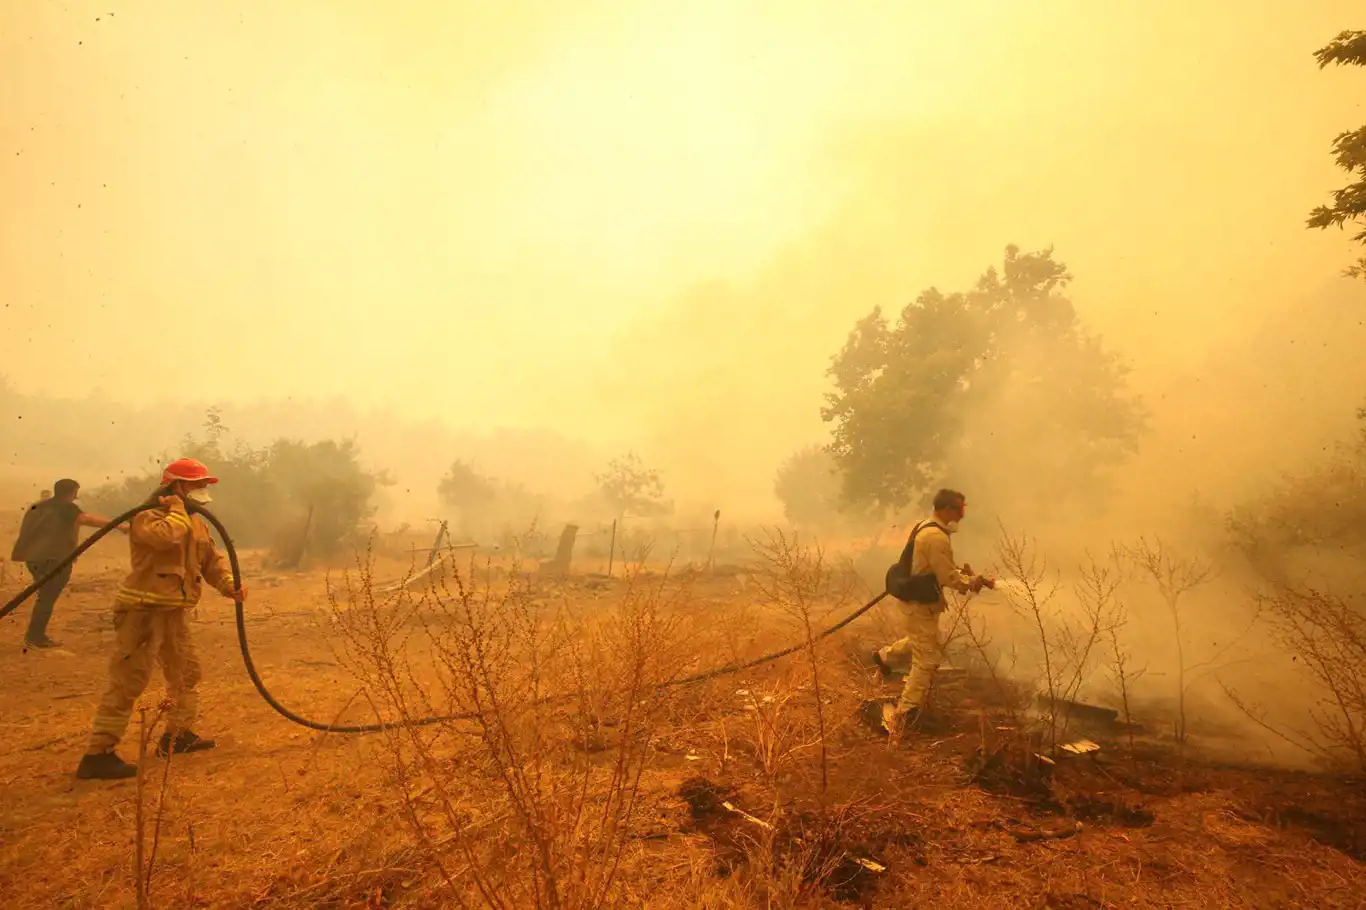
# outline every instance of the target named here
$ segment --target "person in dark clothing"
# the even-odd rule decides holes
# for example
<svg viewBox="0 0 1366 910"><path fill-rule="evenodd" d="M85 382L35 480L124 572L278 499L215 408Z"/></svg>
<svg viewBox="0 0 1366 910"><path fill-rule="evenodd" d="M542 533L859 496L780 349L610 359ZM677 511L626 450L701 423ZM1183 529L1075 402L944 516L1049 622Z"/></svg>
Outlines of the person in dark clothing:
<svg viewBox="0 0 1366 910"><path fill-rule="evenodd" d="M12 561L25 563L35 582L41 579L74 550L79 543L79 527L101 527L109 523L109 519L84 512L76 502L80 484L71 479L61 479L54 484L51 496L31 505L25 514L11 557ZM71 577L71 568L69 564L39 590L25 637L26 647L37 649L49 649L59 646L46 633L57 600ZM128 533L125 525L118 530Z"/></svg>

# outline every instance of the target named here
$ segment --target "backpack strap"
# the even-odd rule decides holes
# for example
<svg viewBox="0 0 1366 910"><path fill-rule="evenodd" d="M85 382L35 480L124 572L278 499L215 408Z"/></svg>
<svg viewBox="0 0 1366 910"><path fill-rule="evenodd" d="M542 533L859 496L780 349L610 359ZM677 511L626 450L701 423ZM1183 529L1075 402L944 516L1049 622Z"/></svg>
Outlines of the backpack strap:
<svg viewBox="0 0 1366 910"><path fill-rule="evenodd" d="M947 534L947 530L932 519L921 522L914 528L899 560L905 567L908 573L911 569L915 542L920 532L930 527L937 528Z"/></svg>

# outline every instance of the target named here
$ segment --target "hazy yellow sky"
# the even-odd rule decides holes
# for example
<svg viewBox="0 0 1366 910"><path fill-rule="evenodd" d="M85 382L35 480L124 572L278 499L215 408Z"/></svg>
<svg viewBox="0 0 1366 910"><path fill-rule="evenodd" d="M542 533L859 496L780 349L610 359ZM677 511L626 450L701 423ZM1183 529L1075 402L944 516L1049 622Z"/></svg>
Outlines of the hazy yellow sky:
<svg viewBox="0 0 1366 910"><path fill-rule="evenodd" d="M966 284L1011 241L1031 249L1053 243L1076 274L1080 309L1142 367L1193 354L1232 319L1332 281L1349 256L1341 236L1303 230L1305 213L1343 180L1328 156L1333 135L1366 122L1366 73L1317 69L1311 53L1342 29L1366 27L1360 0L988 0L873 2L362 2L358 0L55 3L32 0L0 11L0 290L0 368L20 389L75 395L97 387L118 399L337 395L475 426L497 423L621 429L604 411L661 412L708 351L716 380L679 393L694 413L716 389L753 377L781 390L786 369L819 394L820 370L853 318L878 303L894 308L928 283ZM719 310L742 328L709 344L726 320L686 316L698 286L715 280L731 287ZM808 432L819 401L788 399L774 414L786 441ZM752 331L766 332L754 363L737 367ZM625 339L655 337L657 347L633 360Z"/></svg>

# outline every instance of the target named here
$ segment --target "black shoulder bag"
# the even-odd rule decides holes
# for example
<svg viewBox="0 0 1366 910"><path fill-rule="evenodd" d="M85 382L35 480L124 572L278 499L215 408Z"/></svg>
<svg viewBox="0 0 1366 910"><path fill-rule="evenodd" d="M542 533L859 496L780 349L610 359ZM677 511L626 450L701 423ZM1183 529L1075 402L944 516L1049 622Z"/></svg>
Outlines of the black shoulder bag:
<svg viewBox="0 0 1366 910"><path fill-rule="evenodd" d="M946 530L936 522L925 522L914 529L899 560L888 569L885 580L886 592L898 600L930 605L938 603L941 599L942 587L936 575L932 572L916 575L911 574L912 560L916 538L920 532L929 527Z"/></svg>
<svg viewBox="0 0 1366 910"><path fill-rule="evenodd" d="M27 562L31 554L36 551L50 524L51 507L44 501L30 506L22 520L19 534L11 552L11 562Z"/></svg>

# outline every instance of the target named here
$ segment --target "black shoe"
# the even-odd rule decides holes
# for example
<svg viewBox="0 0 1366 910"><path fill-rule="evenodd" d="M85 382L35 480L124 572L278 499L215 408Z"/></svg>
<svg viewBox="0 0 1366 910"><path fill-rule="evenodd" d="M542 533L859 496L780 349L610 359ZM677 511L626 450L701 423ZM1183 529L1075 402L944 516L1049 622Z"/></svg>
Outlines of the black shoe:
<svg viewBox="0 0 1366 910"><path fill-rule="evenodd" d="M881 677L884 682L889 682L894 678L894 674L891 668L885 662L882 658L879 651L872 652L872 660L879 670Z"/></svg>
<svg viewBox="0 0 1366 910"><path fill-rule="evenodd" d="M216 744L213 740L205 739L190 731L182 731L172 739L169 733L163 733L156 750L158 757L167 757L172 754L182 754L206 750L214 748Z"/></svg>
<svg viewBox="0 0 1366 910"><path fill-rule="evenodd" d="M120 780L136 777L138 770L136 766L120 759L113 751L96 754L88 754L82 757L76 772L77 779Z"/></svg>
<svg viewBox="0 0 1366 910"><path fill-rule="evenodd" d="M862 723L872 731L877 732L883 731L882 719L884 706L889 703L884 699L873 699L862 702L856 712L857 716Z"/></svg>
<svg viewBox="0 0 1366 910"><path fill-rule="evenodd" d="M41 650L46 650L55 649L60 647L60 643L46 636L37 639L26 637L24 644L26 649Z"/></svg>

